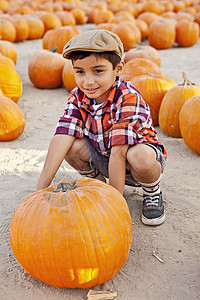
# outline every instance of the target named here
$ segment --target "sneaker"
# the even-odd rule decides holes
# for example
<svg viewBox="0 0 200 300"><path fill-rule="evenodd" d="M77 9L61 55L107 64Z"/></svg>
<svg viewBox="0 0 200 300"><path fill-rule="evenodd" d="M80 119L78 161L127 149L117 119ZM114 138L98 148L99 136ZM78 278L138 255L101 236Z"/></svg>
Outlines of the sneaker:
<svg viewBox="0 0 200 300"><path fill-rule="evenodd" d="M159 225L163 223L165 219L164 208L164 206L162 196L162 192L158 193L160 194L151 195L153 196L145 195L144 193L143 197L144 201L143 199L142 218L142 222L147 225Z"/></svg>

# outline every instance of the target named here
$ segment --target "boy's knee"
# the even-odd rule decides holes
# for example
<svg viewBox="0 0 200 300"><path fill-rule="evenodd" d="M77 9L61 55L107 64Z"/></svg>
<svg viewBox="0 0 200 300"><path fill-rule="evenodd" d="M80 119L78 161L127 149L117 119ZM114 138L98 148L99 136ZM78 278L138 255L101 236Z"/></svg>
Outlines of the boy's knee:
<svg viewBox="0 0 200 300"><path fill-rule="evenodd" d="M127 159L132 168L133 168L142 172L148 171L155 166L156 160L156 152L151 148L145 145L137 145L130 148L127 154Z"/></svg>
<svg viewBox="0 0 200 300"><path fill-rule="evenodd" d="M86 159L86 161L89 156L89 149L86 141L83 139L76 138L74 142L69 150L67 154L67 158L78 160L85 159Z"/></svg>

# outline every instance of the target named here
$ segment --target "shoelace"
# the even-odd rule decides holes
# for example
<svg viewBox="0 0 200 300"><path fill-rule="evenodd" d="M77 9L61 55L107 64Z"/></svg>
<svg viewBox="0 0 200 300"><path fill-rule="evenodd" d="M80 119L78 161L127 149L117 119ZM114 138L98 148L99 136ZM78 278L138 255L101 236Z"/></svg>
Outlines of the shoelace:
<svg viewBox="0 0 200 300"><path fill-rule="evenodd" d="M157 206L158 208L159 202L159 195L155 195L151 196L148 195L144 195L144 199L146 207L147 206Z"/></svg>

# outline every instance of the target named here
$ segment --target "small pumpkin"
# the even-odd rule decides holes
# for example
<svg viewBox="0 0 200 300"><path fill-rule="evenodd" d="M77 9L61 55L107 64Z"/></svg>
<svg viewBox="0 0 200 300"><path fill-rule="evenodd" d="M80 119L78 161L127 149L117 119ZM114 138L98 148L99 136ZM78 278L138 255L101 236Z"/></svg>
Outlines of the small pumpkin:
<svg viewBox="0 0 200 300"><path fill-rule="evenodd" d="M28 74L31 81L37 88L57 88L61 86L62 84L62 74L63 68L67 60L63 58L61 54L55 52L57 49L57 47L53 47L50 51L45 49L39 50L35 53L34 53L29 62L28 69Z"/></svg>
<svg viewBox="0 0 200 300"><path fill-rule="evenodd" d="M189 81L185 73L183 71L183 77L184 81L183 83L171 88L165 95L161 103L160 109L159 112L159 125L163 132L171 136L176 137L181 137L181 133L179 123L179 117L180 111L184 103L189 99L194 96L200 95L200 85L198 85Z"/></svg>
<svg viewBox="0 0 200 300"><path fill-rule="evenodd" d="M14 102L10 99L2 95L0 95L0 141L11 141L17 138L23 133L25 125L25 118L23 113L20 107Z"/></svg>
<svg viewBox="0 0 200 300"><path fill-rule="evenodd" d="M71 10L71 12L73 15L75 19L77 25L83 25L87 23L88 18L84 10L80 8L75 8Z"/></svg>
<svg viewBox="0 0 200 300"><path fill-rule="evenodd" d="M14 68L4 64L0 64L0 88L4 96L8 97L16 103L17 103L21 95L22 91L22 82L20 77L16 70Z"/></svg>
<svg viewBox="0 0 200 300"><path fill-rule="evenodd" d="M159 20L163 19L162 16L159 15L153 12L149 12L148 11L144 12L141 12L137 18L137 19L142 20L146 22L148 26L153 22Z"/></svg>
<svg viewBox="0 0 200 300"><path fill-rule="evenodd" d="M64 181L57 185L53 184L47 188L37 191L33 193L23 200L16 210L11 221L10 234L10 243L14 254L21 265L31 276L40 280L50 285L62 288L89 288L106 282L112 278L122 267L126 261L131 246L132 238L132 223L130 213L125 199L116 189L109 185L98 180L83 177L76 180Z"/></svg>
<svg viewBox="0 0 200 300"><path fill-rule="evenodd" d="M183 139L185 143L190 149L192 151L199 155L200 155L200 96L193 96L184 103L180 111L179 118L179 122L181 134Z"/></svg>
<svg viewBox="0 0 200 300"><path fill-rule="evenodd" d="M45 30L44 24L37 16L33 15L26 15L24 17L28 25L29 29L29 33L27 39L30 40L40 39L44 34L44 30Z"/></svg>
<svg viewBox="0 0 200 300"><path fill-rule="evenodd" d="M182 20L178 22L177 21L176 30L176 41L180 46L185 47L189 47L194 45L195 44L196 44L199 39L200 30L199 29L199 24L195 22L188 20Z"/></svg>
<svg viewBox="0 0 200 300"><path fill-rule="evenodd" d="M28 24L26 20L23 16L19 15L15 14L17 15L13 15L11 19L12 24L15 26L16 31L16 35L15 42L19 42L28 39L29 33L29 28Z"/></svg>
<svg viewBox="0 0 200 300"><path fill-rule="evenodd" d="M150 45L156 49L168 49L172 47L174 45L176 37L176 33L175 24L174 22L166 18L162 20L158 20L151 23L148 30L148 40Z"/></svg>
<svg viewBox="0 0 200 300"><path fill-rule="evenodd" d="M77 85L75 78L73 66L71 60L68 60L65 64L63 68L62 74L62 78L63 84L67 89L68 90L70 91L76 87Z"/></svg>
<svg viewBox="0 0 200 300"><path fill-rule="evenodd" d="M134 47L135 45L140 43L142 38L140 29L131 21L123 21L121 22L112 28L112 32L113 32L118 35L122 42L124 47L124 50L127 51Z"/></svg>
<svg viewBox="0 0 200 300"><path fill-rule="evenodd" d="M16 29L14 25L8 20L4 19L0 19L0 34L1 40L5 40L7 41L14 42L16 38Z"/></svg>
<svg viewBox="0 0 200 300"><path fill-rule="evenodd" d="M10 68L16 69L16 66L12 59L8 57L3 55L0 53L0 64L5 64L7 66L12 67Z"/></svg>
<svg viewBox="0 0 200 300"><path fill-rule="evenodd" d="M44 32L48 32L46 31L57 28L62 26L61 22L58 16L52 12L44 12L46 13L38 14L39 19L44 23L44 28L45 26Z"/></svg>
<svg viewBox="0 0 200 300"><path fill-rule="evenodd" d="M8 58L12 59L16 66L17 58L17 50L13 43L9 41L6 41L0 40L0 53L4 55L5 56L10 57Z"/></svg>
<svg viewBox="0 0 200 300"><path fill-rule="evenodd" d="M76 21L74 16L71 12L63 11L58 11L54 13L57 15L61 22L62 26L74 26L76 25Z"/></svg>

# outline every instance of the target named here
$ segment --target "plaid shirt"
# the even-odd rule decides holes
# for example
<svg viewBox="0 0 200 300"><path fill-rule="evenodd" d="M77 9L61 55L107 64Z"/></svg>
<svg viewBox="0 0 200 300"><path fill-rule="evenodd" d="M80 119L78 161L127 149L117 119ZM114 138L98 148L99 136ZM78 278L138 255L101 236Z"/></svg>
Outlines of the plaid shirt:
<svg viewBox="0 0 200 300"><path fill-rule="evenodd" d="M150 143L159 145L161 147L166 159L167 155L165 148L158 139L157 133L152 124L149 107L143 99L138 91L132 86L130 82L125 82L121 76L116 78L116 80L112 88L106 101L96 109L93 108L94 100L87 98L86 96L78 87L71 91L68 100L66 108L63 116L59 118L55 133L56 134L65 134L74 136L77 138L83 138L84 136L88 136L94 148L104 155L109 156L111 147L124 144L133 145L140 143Z"/></svg>

